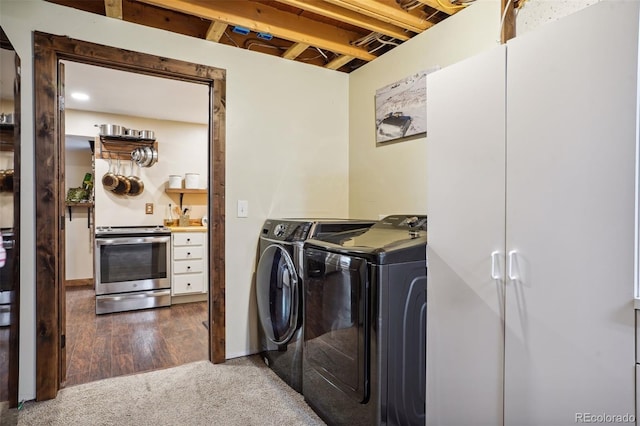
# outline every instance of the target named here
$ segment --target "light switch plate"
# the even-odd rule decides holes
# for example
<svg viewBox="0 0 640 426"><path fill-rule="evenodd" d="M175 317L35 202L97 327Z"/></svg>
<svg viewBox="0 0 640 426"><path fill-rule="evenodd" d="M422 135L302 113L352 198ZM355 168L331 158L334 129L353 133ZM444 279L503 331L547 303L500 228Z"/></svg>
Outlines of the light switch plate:
<svg viewBox="0 0 640 426"><path fill-rule="evenodd" d="M248 217L248 200L238 200L237 203L237 217L241 218L245 218Z"/></svg>
<svg viewBox="0 0 640 426"><path fill-rule="evenodd" d="M145 213L149 215L153 214L153 203L146 203L145 206Z"/></svg>

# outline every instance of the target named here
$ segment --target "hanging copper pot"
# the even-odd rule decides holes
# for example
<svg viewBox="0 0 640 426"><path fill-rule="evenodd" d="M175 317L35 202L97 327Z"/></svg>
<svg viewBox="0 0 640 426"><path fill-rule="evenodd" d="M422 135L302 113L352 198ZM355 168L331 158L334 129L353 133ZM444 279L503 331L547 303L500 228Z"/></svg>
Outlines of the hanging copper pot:
<svg viewBox="0 0 640 426"><path fill-rule="evenodd" d="M125 175L121 174L120 167L120 159L117 160L117 178L118 182L116 187L111 191L118 195L124 195L128 194L131 188L131 184L129 179Z"/></svg>

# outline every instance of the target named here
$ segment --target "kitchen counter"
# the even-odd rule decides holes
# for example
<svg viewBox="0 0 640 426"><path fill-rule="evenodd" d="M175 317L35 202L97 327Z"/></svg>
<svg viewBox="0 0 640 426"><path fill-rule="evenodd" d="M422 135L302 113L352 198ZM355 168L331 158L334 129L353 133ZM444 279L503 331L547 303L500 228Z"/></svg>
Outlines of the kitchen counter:
<svg viewBox="0 0 640 426"><path fill-rule="evenodd" d="M169 226L171 227L167 227L172 231L170 232L207 232L208 227L204 226L183 226L185 227L177 226Z"/></svg>

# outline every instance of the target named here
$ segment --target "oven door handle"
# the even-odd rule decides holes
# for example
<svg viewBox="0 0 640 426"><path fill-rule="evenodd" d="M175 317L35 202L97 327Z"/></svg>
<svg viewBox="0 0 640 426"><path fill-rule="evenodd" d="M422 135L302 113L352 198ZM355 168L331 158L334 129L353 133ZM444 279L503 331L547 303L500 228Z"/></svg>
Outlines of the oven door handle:
<svg viewBox="0 0 640 426"><path fill-rule="evenodd" d="M114 238L107 239L103 238L96 238L96 245L119 245L130 244L153 243L168 243L170 240L170 236L157 236L155 237L136 237Z"/></svg>

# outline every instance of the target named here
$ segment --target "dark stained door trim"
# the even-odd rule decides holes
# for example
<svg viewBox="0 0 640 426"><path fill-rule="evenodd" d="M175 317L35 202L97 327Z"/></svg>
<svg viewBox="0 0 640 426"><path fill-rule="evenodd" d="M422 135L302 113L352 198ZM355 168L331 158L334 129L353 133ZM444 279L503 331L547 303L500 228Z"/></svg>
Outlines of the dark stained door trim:
<svg viewBox="0 0 640 426"><path fill-rule="evenodd" d="M60 140L57 131L60 124L58 120L57 65L61 59L133 72L209 85L211 91L209 117L209 234L209 359L215 363L225 362L225 114L226 70L155 56L34 31L35 156L36 235L36 401L55 398L60 387L60 346L59 299L63 282L59 279L60 261L60 221L64 219L64 212L60 206L60 175L64 166L59 157Z"/></svg>

